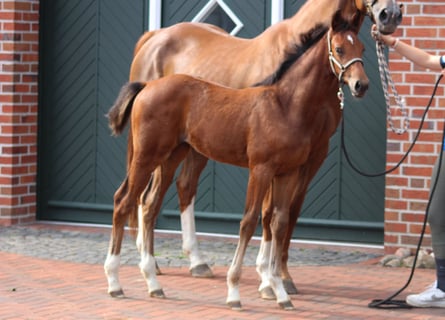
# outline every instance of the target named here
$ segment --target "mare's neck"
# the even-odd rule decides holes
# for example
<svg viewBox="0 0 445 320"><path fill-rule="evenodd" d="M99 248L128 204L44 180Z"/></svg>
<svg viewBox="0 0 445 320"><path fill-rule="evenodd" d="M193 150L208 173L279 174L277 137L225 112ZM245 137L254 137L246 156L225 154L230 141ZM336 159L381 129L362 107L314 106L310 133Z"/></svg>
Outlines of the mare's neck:
<svg viewBox="0 0 445 320"><path fill-rule="evenodd" d="M288 37L292 39L293 43L300 44L300 35L306 33L313 28L320 24L326 27L330 27L334 14L340 9L344 18L349 19L358 12L361 14L360 27L366 15L366 9L363 5L358 9L355 3L355 0L308 0L297 12L294 16L282 22L287 25L288 33Z"/></svg>

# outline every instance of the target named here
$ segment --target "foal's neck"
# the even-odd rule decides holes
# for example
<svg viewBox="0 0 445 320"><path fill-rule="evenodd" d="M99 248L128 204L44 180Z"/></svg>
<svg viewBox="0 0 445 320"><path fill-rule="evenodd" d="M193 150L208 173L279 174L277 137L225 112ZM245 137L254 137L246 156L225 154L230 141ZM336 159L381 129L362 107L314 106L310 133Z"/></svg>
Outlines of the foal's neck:
<svg viewBox="0 0 445 320"><path fill-rule="evenodd" d="M291 111L297 106L299 109L308 107L313 108L324 107L326 100L335 99L339 84L337 77L332 71L329 62L327 39L325 35L320 41L311 48L292 65L275 85L277 95L283 108Z"/></svg>

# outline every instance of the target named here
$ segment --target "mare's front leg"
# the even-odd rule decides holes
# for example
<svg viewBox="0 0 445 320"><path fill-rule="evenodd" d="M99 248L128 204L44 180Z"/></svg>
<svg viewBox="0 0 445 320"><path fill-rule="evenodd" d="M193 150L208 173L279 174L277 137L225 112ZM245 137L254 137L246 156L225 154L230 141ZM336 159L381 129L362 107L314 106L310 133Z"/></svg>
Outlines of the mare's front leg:
<svg viewBox="0 0 445 320"><path fill-rule="evenodd" d="M246 251L247 246L256 228L261 208L261 204L269 187L273 174L270 170L263 166L256 166L250 170L248 183L244 216L240 223L239 239L235 254L231 265L228 271L227 276L228 293L226 302L232 309L241 310L241 305L239 289L239 284L243 259Z"/></svg>
<svg viewBox="0 0 445 320"><path fill-rule="evenodd" d="M208 278L213 277L212 271L207 263L202 257L199 251L198 242L196 232L194 212L194 202L198 186L200 175L207 163L207 158L192 149L191 148L186 157L176 183L178 194L181 213L181 222L183 245L183 252L190 258L190 271L193 277Z"/></svg>

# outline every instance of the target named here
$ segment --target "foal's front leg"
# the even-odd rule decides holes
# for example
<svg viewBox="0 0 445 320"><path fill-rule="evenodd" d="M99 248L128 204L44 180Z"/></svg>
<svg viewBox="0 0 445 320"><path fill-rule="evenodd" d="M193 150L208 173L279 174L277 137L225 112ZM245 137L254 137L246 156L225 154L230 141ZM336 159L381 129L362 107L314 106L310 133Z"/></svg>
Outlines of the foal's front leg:
<svg viewBox="0 0 445 320"><path fill-rule="evenodd" d="M247 246L256 228L261 208L261 204L268 188L273 174L266 168L258 166L250 170L246 199L245 212L244 216L240 224L239 240L233 260L227 274L228 293L226 303L233 309L237 310L241 309L241 305L239 289L239 284L243 259L246 251Z"/></svg>
<svg viewBox="0 0 445 320"><path fill-rule="evenodd" d="M277 303L285 310L293 310L294 308L289 296L285 289L281 276L283 267L282 262L282 258L284 251L287 247L285 242L287 241L286 236L287 231L290 221L290 209L297 185L298 185L299 171L286 175L282 175L274 178L272 185L272 199L273 211L272 218L270 222L270 227L272 234L272 243L270 255L269 274L270 279L269 281L275 293L277 299Z"/></svg>

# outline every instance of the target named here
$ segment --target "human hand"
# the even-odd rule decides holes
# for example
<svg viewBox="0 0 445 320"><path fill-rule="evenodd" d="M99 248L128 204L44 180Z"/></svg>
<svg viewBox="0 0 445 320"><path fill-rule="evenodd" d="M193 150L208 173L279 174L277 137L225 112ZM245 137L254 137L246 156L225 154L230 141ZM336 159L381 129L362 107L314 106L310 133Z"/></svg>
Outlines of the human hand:
<svg viewBox="0 0 445 320"><path fill-rule="evenodd" d="M374 23L371 29L371 35L375 41L381 42L387 46L394 47L397 41L397 38L395 38L389 35L384 35L379 32L378 33L377 27Z"/></svg>

